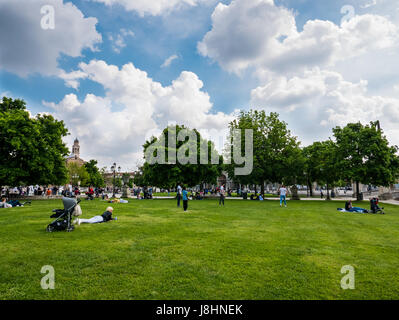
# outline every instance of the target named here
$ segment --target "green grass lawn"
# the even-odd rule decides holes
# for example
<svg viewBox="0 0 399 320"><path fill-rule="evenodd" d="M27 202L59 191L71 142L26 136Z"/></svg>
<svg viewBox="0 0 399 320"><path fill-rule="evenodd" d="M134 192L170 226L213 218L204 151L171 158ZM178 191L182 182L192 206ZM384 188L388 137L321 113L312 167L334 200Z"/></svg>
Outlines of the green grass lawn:
<svg viewBox="0 0 399 320"><path fill-rule="evenodd" d="M385 205L386 215L339 213L336 208L344 203L307 201L289 202L289 208L280 208L278 201L227 201L225 207L219 207L216 200L189 201L189 213L183 213L173 200L134 200L127 204L114 204L114 213L119 220L103 224L78 226L74 232L46 233L45 229L50 220L51 209L63 206L60 200L33 201L32 207L0 209L0 299L399 299L399 206ZM340 286L343 265L352 265L356 271L356 290L343 290ZM55 267L55 290L43 290L40 285L41 269L45 264ZM103 202L82 200L83 219L101 214L108 204ZM368 202L356 204L368 208Z"/></svg>

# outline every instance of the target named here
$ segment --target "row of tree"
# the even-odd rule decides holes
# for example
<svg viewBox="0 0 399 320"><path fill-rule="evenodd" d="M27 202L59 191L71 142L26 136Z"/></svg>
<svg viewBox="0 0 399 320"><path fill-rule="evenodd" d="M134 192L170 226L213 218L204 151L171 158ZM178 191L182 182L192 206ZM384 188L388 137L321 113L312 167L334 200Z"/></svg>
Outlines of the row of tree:
<svg viewBox="0 0 399 320"><path fill-rule="evenodd" d="M337 127L333 129L333 137L326 141L317 142L305 147L301 147L298 138L292 135L286 123L280 120L277 113L267 114L263 111L251 110L246 112L242 111L237 118L229 126L230 135L222 159L231 158L236 142L233 138L233 132L238 129L242 129L241 150L245 150L244 129L251 129L253 133L253 169L250 175L234 175L237 164L226 164L222 161L218 164L211 164L211 154L216 152L214 144L203 139L198 131L194 130L197 137L197 152L202 144L208 145L208 164L204 165L175 163L168 163L168 157L169 151L174 152L189 141L179 141L171 147L176 149L170 150L168 135L170 134L171 127L165 129L160 137L151 139L144 144L144 153L148 155L148 149L162 141L161 147L155 148L153 156L159 157L159 153L165 153L167 164L163 164L146 162L136 174L135 183L141 186L151 185L163 188L171 188L180 183L190 186L200 185L206 183L214 184L222 171L227 171L228 175L236 183L244 185L260 185L264 194L264 185L268 183L282 183L292 186L293 198L297 197L296 185L307 185L311 191L314 181L321 185L326 185L328 197L330 188L340 185L355 182L357 186L356 190L358 198L360 198L359 184L382 186L388 186L398 181L399 177L399 158L397 154L398 150L397 146L390 146L377 121L366 125L359 123L351 123L343 127ZM185 128L181 126L176 126L177 133ZM196 152L199 160L195 163L200 163L200 153Z"/></svg>
<svg viewBox="0 0 399 320"><path fill-rule="evenodd" d="M246 112L242 111L235 120L229 124L230 135L223 155L217 154L214 144L203 138L197 130L191 130L196 140L187 139L173 142L182 130L188 130L183 126L167 127L159 138L154 137L144 144L144 153L163 160L165 164L145 162L136 175L134 183L140 186L154 186L171 189L180 183L190 186L205 184L215 184L222 171L226 171L234 182L244 185L260 185L264 194L263 186L267 183L283 183L292 187L295 196L297 184L310 186L315 182L330 189L338 184L356 182L358 196L360 183L369 185L388 186L399 179L399 168L398 147L390 146L377 121L363 126L361 123L351 123L343 127L334 127L332 138L326 141L316 142L309 146L301 147L298 138L292 135L286 123L280 120L278 114L274 113L267 114L263 111L250 110ZM104 173L98 169L96 160L91 160L82 167L72 164L66 167L65 160L68 151L62 139L69 134L64 122L45 114L32 117L26 109L26 105L23 100L4 97L0 102L0 186L11 186L36 184L45 185L62 185L68 182L75 184L80 181L81 185L105 186ZM250 175L235 175L236 164L226 164L223 159L231 157L236 143L241 143L241 150L245 150L244 129L251 129L253 133L253 169ZM192 151L196 151L194 161L179 162L173 161L168 156L178 153L188 159ZM232 138L236 129L241 129L242 138L240 142ZM116 183L122 185L122 179L118 178ZM160 147L152 149L157 142Z"/></svg>

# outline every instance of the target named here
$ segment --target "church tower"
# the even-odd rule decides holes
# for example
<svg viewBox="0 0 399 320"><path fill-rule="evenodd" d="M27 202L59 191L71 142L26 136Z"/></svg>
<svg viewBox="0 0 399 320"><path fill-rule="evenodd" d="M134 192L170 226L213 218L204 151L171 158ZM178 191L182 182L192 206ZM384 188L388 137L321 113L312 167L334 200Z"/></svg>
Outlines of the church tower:
<svg viewBox="0 0 399 320"><path fill-rule="evenodd" d="M74 143L72 149L72 154L74 155L76 159L80 158L80 149L79 140L76 138L74 141Z"/></svg>

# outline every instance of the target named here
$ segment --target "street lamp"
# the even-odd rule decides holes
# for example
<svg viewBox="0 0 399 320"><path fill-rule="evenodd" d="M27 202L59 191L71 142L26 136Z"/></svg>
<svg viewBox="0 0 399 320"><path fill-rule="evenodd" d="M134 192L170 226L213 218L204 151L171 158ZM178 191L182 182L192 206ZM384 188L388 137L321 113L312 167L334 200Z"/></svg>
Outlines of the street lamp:
<svg viewBox="0 0 399 320"><path fill-rule="evenodd" d="M127 173L122 175L123 185L123 192L122 197L127 198L128 196L127 190L128 188L129 178L130 178L128 174Z"/></svg>
<svg viewBox="0 0 399 320"><path fill-rule="evenodd" d="M75 186L79 184L79 175L77 174L73 174L72 177L72 183L73 185L75 180L76 182Z"/></svg>
<svg viewBox="0 0 399 320"><path fill-rule="evenodd" d="M115 194L116 180L116 170L118 170L119 173L121 171L121 167L120 166L117 168L116 165L117 167L116 163L113 163L112 167L111 165L111 170L113 173L113 198L115 198Z"/></svg>

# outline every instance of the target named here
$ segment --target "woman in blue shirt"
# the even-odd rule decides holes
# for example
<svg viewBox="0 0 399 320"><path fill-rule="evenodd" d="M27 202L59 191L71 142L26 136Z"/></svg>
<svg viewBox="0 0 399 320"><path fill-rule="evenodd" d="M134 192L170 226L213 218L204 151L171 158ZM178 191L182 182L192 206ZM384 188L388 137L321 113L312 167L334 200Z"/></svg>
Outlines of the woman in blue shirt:
<svg viewBox="0 0 399 320"><path fill-rule="evenodd" d="M187 211L188 205L188 193L185 186L183 188L182 195L183 201L183 205L184 211Z"/></svg>

